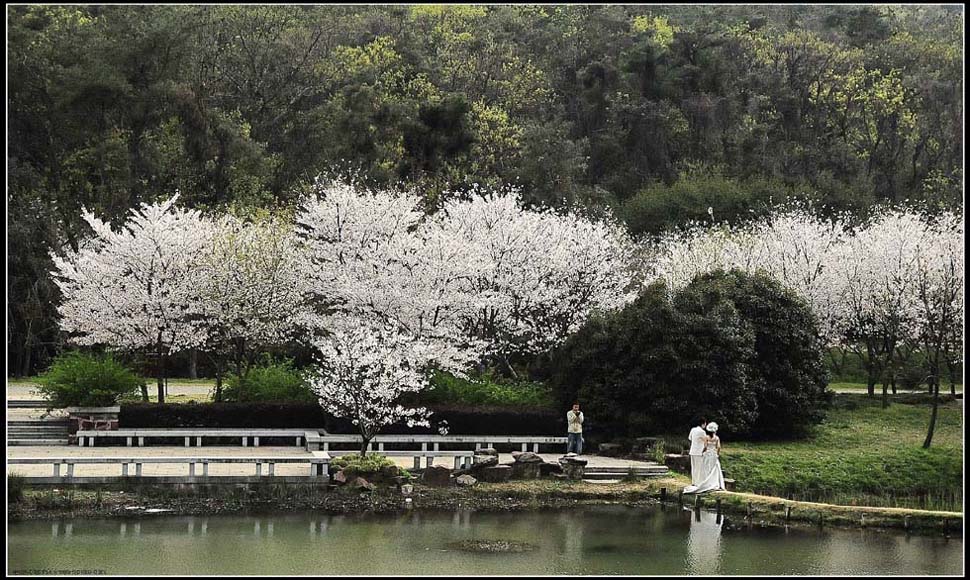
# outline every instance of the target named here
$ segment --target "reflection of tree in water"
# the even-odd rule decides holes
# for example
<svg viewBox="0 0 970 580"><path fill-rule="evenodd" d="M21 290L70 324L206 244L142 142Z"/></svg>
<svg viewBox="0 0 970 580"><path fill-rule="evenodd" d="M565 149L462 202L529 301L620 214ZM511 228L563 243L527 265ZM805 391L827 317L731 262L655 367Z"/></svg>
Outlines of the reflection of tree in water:
<svg viewBox="0 0 970 580"><path fill-rule="evenodd" d="M714 513L701 510L697 510L692 515L687 540L687 548L685 560L685 573L693 575L708 575L719 574L721 558L721 518Z"/></svg>
<svg viewBox="0 0 970 580"><path fill-rule="evenodd" d="M576 511L565 510L559 514L558 520L560 524L560 528L562 535L559 556L563 562L578 566L582 564L584 560L583 547L584 529L587 522L585 518L581 517L576 517Z"/></svg>

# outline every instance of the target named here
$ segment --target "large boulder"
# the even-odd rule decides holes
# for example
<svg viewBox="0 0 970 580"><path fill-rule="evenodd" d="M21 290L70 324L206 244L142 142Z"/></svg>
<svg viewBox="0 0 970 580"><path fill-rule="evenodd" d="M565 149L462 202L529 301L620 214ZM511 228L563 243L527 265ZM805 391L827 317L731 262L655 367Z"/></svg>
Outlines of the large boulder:
<svg viewBox="0 0 970 580"><path fill-rule="evenodd" d="M449 486L452 472L452 469L442 466L431 466L426 468L422 476L422 480L426 485L438 487L442 487Z"/></svg>
<svg viewBox="0 0 970 580"><path fill-rule="evenodd" d="M459 486L472 486L477 483L477 479L471 475L466 474L456 477L456 484Z"/></svg>
<svg viewBox="0 0 970 580"><path fill-rule="evenodd" d="M473 457L472 469L481 469L499 464L499 459L497 455L485 455L475 454Z"/></svg>
<svg viewBox="0 0 970 580"><path fill-rule="evenodd" d="M494 483L504 482L510 479L512 472L512 467L505 465L497 465L495 466L488 467L482 470L482 478L485 482Z"/></svg>
<svg viewBox="0 0 970 580"><path fill-rule="evenodd" d="M541 467L542 463L532 462L515 462L511 467L511 477L514 479L524 479L522 480L538 479L541 475Z"/></svg>
<svg viewBox="0 0 970 580"><path fill-rule="evenodd" d="M489 447L487 448L478 449L475 451L475 455L489 455L493 456L498 457L499 453L495 448Z"/></svg>
<svg viewBox="0 0 970 580"><path fill-rule="evenodd" d="M569 457L568 456L560 458L559 463L562 468L562 470L568 479L575 480L582 480L585 476L585 468L587 464L587 460L576 457Z"/></svg>
<svg viewBox="0 0 970 580"><path fill-rule="evenodd" d="M512 455L515 463L542 463L545 461L538 454L531 452L526 451L524 452L513 452Z"/></svg>
<svg viewBox="0 0 970 580"><path fill-rule="evenodd" d="M368 491L373 491L376 486L368 481L362 477L356 477L351 484L352 487L355 488Z"/></svg>
<svg viewBox="0 0 970 580"><path fill-rule="evenodd" d="M335 473L333 477L333 481L338 484L345 484L352 480L352 477L348 475L345 471L341 469Z"/></svg>

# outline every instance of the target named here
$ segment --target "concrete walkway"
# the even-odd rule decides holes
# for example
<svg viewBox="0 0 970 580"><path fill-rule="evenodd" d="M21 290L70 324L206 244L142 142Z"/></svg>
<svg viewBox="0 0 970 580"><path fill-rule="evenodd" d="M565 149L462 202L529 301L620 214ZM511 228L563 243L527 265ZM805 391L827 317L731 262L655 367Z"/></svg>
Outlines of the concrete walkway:
<svg viewBox="0 0 970 580"><path fill-rule="evenodd" d="M170 457L285 456L311 456L304 449L296 447L249 447L231 446L187 447L176 446L124 447L30 446L16 446L7 448L7 457L49 457L53 458L76 457ZM646 467L654 464L646 462L589 455L581 456L589 461L587 467ZM75 467L75 476L105 476L120 475L121 465L79 465ZM210 468L210 475L254 475L255 466L242 464L212 464ZM188 475L188 465L145 464L143 475ZM8 470L31 476L45 476L51 474L51 465L8 465ZM307 466L298 464L278 464L275 469L276 475L306 475ZM413 468L413 459L409 457L391 457L397 465L409 469ZM434 465L453 467L453 459L449 457L435 458ZM562 454L540 453L543 460L552 463L556 463ZM499 455L500 462L512 462L512 454Z"/></svg>

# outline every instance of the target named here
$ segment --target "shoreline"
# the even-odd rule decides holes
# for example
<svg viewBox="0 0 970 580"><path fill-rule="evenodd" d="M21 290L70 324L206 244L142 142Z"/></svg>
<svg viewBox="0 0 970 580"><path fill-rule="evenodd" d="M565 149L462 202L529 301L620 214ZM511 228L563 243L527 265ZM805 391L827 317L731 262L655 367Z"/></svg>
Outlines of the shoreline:
<svg viewBox="0 0 970 580"><path fill-rule="evenodd" d="M665 509L700 509L720 512L729 528L803 526L819 527L893 529L926 535L962 537L963 513L886 507L850 506L794 501L782 498L735 492L716 492L699 496L678 496L685 483L679 478L664 477L656 479L606 484L541 480L488 484L481 483L469 488L454 487L438 488L415 484L410 503L397 489L385 488L369 492L315 485L268 485L245 489L230 487L210 493L185 492L159 486L144 485L128 490L26 490L22 501L8 505L8 522L70 518L94 518L219 515L313 510L332 513L388 513L409 510L446 511L462 510L485 511L522 511L566 508L589 505L661 506ZM666 489L666 501L661 501L662 489Z"/></svg>

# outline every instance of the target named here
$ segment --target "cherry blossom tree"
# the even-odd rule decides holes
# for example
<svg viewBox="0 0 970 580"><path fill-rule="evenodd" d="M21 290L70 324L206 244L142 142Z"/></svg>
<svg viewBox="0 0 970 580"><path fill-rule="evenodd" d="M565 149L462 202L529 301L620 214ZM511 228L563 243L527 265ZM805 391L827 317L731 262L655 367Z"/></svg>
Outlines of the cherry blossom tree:
<svg viewBox="0 0 970 580"><path fill-rule="evenodd" d="M158 402L163 402L166 359L173 353L196 347L202 343L205 333L201 322L193 315L199 310L200 256L211 243L211 231L198 211L175 208L177 194L167 201L153 204L143 204L132 212L122 228L115 230L88 211L83 216L93 231L93 237L81 243L77 251L66 250L64 255L51 254L54 265L53 277L64 298L58 309L61 327L74 343L89 345L102 344L116 349L132 351L149 350L157 357Z"/></svg>
<svg viewBox="0 0 970 580"><path fill-rule="evenodd" d="M254 349L283 344L293 339L299 328L298 322L310 290L304 275L304 253L299 246L292 225L281 218L263 215L248 220L226 214L212 222L211 243L200 256L201 278L199 286L198 314L204 325L206 339L203 348L213 354L216 368L216 401L221 400L221 385L224 356L234 358L237 375L242 375L244 362L249 362Z"/></svg>
<svg viewBox="0 0 970 580"><path fill-rule="evenodd" d="M512 352L535 353L553 346L580 327L594 310L616 309L632 299L633 245L621 226L611 221L589 219L576 212L560 213L524 209L516 192L493 193L478 191L447 201L435 215L425 217L420 209L420 198L414 192L370 191L344 184L318 182L315 197L307 202L297 219L306 234L317 293L337 311L390 321L419 336L451 341L476 354L497 353L503 361Z"/></svg>
<svg viewBox="0 0 970 580"><path fill-rule="evenodd" d="M941 366L948 354L962 349L965 279L964 246L964 225L961 217L954 214L945 214L934 219L928 229L929 239L933 241L919 256L915 282L919 341L927 356L930 386L933 391L933 404L928 431L923 447L929 448L933 438L938 411Z"/></svg>
<svg viewBox="0 0 970 580"><path fill-rule="evenodd" d="M922 254L934 242L925 217L911 211L887 210L877 214L867 223L859 227L846 241L843 252L838 261L843 277L841 286L846 308L845 331L848 345L861 345L865 350L859 354L868 371L868 393L873 396L875 383L883 379L883 403L888 404L888 385L900 345L913 338L917 317L914 287Z"/></svg>
<svg viewBox="0 0 970 580"><path fill-rule="evenodd" d="M583 325L593 311L618 309L634 299L634 246L622 227L609 219L593 220L576 211L557 213L549 209L533 210L524 208L516 191L498 193L474 191L471 195L446 202L440 212L438 222L448 237L464 248L472 263L465 270L474 305L460 310L463 319L462 326L468 335L486 341L511 371L507 356L514 353L537 353L555 346Z"/></svg>
<svg viewBox="0 0 970 580"><path fill-rule="evenodd" d="M391 326L378 324L363 324L358 319L339 317L332 320L333 325L328 336L317 343L321 359L319 369L310 376L310 386L318 396L321 407L333 415L349 419L357 429L362 438L360 454L365 455L370 441L385 427L403 421L409 426L428 426L429 411L422 407L405 407L399 401L404 394L422 391L428 386L427 369L428 360L437 358L436 345L431 341L416 338L410 334L401 332Z"/></svg>
<svg viewBox="0 0 970 580"><path fill-rule="evenodd" d="M738 269L750 272L763 271L798 293L813 309L819 321L821 334L829 345L837 344L841 336L845 312L840 289L841 278L837 263L847 234L847 228L842 218L823 219L813 214L810 208L800 205L781 207L764 219L738 226L723 224L708 225L695 223L684 229L670 232L659 241L649 280L663 278L671 288L680 288L688 284L696 275L719 269Z"/></svg>
<svg viewBox="0 0 970 580"><path fill-rule="evenodd" d="M766 272L802 296L811 305L818 318L821 333L830 346L854 350L868 370L868 392L873 397L876 381L883 379L884 402L888 402L887 391L904 345L913 344L927 327L962 337L962 325L939 303L954 304L932 293L919 294L920 280L925 280L924 288L939 288L928 271L942 271L943 259L929 260L928 256L949 256L952 263L962 264L962 225L959 229L951 216L934 220L916 210L884 208L860 225L851 228L842 216L826 220L815 216L807 206L781 207L766 219L740 226L694 224L664 236L657 245L647 279L664 278L672 288L684 286L698 274L723 267ZM952 340L937 335L932 343L945 350ZM945 316L949 324L938 325L940 316ZM958 276L953 273L947 280L950 285Z"/></svg>

